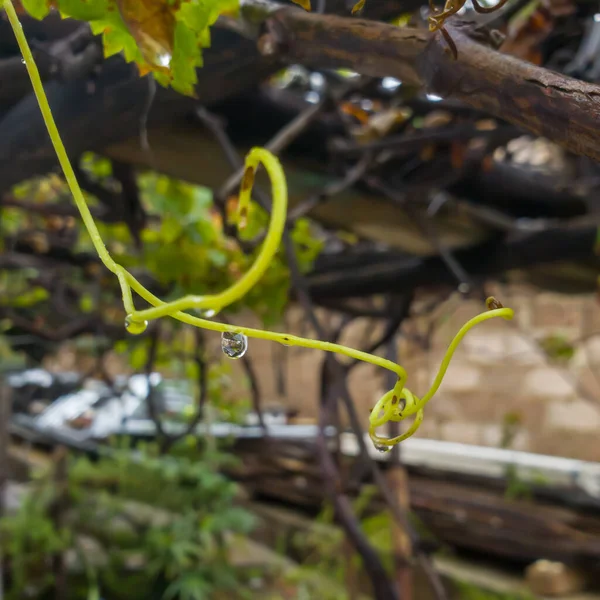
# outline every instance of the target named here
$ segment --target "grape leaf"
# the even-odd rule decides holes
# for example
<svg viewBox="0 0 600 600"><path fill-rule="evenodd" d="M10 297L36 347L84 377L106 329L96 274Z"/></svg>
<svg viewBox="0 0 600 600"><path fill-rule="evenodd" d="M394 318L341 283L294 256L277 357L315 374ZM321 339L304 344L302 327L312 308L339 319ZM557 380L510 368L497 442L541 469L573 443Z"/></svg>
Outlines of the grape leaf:
<svg viewBox="0 0 600 600"><path fill-rule="evenodd" d="M103 18L107 11L109 6L109 0L56 0L51 4L58 6L63 17L70 17L78 20L87 21L97 20Z"/></svg>
<svg viewBox="0 0 600 600"><path fill-rule="evenodd" d="M50 7L50 0L21 0L22 7L32 16L37 19L42 19L49 13Z"/></svg>
<svg viewBox="0 0 600 600"><path fill-rule="evenodd" d="M196 69L203 64L202 49L210 45L210 28L221 14L234 13L239 8L239 0L22 0L23 7L32 17L43 19L52 7L58 9L63 17L70 17L89 22L93 32L103 36L105 58L121 52L127 61L136 63L141 75L151 73L162 86L170 86L183 94L193 96L197 80Z"/></svg>
<svg viewBox="0 0 600 600"><path fill-rule="evenodd" d="M143 58L153 71L168 73L172 57L174 37L175 19L173 7L163 0L117 0L117 6L124 22L131 35L135 40Z"/></svg>
<svg viewBox="0 0 600 600"><path fill-rule="evenodd" d="M173 79L171 84L176 90L183 94L190 95L193 91L194 86L197 82L196 67L201 65L201 53L197 34L191 29L185 25L182 21L178 21L175 28L173 54L171 66Z"/></svg>
<svg viewBox="0 0 600 600"><path fill-rule="evenodd" d="M119 12L114 10L108 10L103 19L95 20L90 23L93 33L97 35L102 34L104 45L104 53L107 58L116 54L123 52L125 59L129 62L136 62L142 75L147 73L150 69L145 68L145 62L135 40L130 34Z"/></svg>

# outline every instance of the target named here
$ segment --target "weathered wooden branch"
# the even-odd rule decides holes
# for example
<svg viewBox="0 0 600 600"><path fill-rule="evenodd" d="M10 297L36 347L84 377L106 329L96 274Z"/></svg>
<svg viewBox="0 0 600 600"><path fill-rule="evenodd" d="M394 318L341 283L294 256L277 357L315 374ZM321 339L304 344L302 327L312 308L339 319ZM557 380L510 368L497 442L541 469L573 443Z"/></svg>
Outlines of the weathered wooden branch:
<svg viewBox="0 0 600 600"><path fill-rule="evenodd" d="M506 559L527 562L543 557L584 566L593 564L600 551L600 538L598 534L598 518L554 503L540 500L506 500L503 489L497 489L483 481L449 481L412 471L409 483L411 508L436 540L457 547ZM239 440L236 446L236 451L244 463L228 473L244 484L249 491L259 496L302 507L306 510L318 510L326 499L322 477L317 464L317 452L307 444L302 446L293 442L273 441L269 444L256 440L249 442ZM379 494L373 501L370 510L381 510L385 506ZM428 537L426 541L435 547L436 542Z"/></svg>
<svg viewBox="0 0 600 600"><path fill-rule="evenodd" d="M283 8L263 0L247 0L243 9L244 16L258 31L258 47L263 55L279 58L289 63L297 63L322 68L348 68L360 73L377 77L394 76L406 83L423 86L429 91L438 95L458 99L473 107L500 117L533 133L553 140L577 154L600 160L600 87L576 80L503 54L489 47L492 37L476 31L471 24L448 25L448 30L458 50L458 60L454 59L440 34L431 35L426 29L402 28L377 22L330 15L311 14L295 8Z"/></svg>
<svg viewBox="0 0 600 600"><path fill-rule="evenodd" d="M355 256L325 256L317 263L315 272L308 277L311 293L315 299L332 298L336 293L338 298L357 297L379 293L403 292L422 287L434 288L454 284L453 275L440 257L419 258L408 256L372 253L370 261L365 255L363 263L357 266ZM538 232L509 236L505 241L493 241L454 253L456 258L475 281L484 281L507 271L525 269L546 264L576 262L585 270L586 261L593 261L597 226L589 225L556 228ZM579 282L583 289L575 287L569 292L593 291L598 269L598 259L590 264L590 278Z"/></svg>

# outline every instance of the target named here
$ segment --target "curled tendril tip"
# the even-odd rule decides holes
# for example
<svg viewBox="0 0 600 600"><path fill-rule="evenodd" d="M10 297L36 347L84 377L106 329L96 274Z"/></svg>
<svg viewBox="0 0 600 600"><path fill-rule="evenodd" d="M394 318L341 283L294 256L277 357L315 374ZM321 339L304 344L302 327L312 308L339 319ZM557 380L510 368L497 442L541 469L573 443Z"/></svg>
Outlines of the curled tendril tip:
<svg viewBox="0 0 600 600"><path fill-rule="evenodd" d="M458 332L447 349L437 374L429 391L420 399L405 387L407 377L400 377L393 389L383 395L372 410L369 419L369 434L376 447L383 450L390 448L411 436L417 431L423 420L425 406L432 398L439 388L454 353L465 335L475 326L487 320L499 317L509 320L513 318L514 310L504 307L495 297L489 297L486 302L487 310L469 320ZM376 429L389 422L399 422L414 415L413 424L402 434L393 438L387 438L377 435Z"/></svg>

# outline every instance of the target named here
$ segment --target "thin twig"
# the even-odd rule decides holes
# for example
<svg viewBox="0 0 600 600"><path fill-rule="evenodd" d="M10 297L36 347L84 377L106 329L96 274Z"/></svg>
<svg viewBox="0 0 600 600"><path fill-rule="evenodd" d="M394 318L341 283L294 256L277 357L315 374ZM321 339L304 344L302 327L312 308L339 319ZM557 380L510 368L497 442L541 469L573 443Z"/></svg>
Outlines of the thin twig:
<svg viewBox="0 0 600 600"><path fill-rule="evenodd" d="M382 335L369 346L364 351L370 354L374 353L380 348L386 344L395 337L400 326L406 318L414 297L413 293L408 293L397 299L395 306L389 307L392 308L388 322ZM354 360L344 367L349 371L354 368L360 361ZM393 382L389 389L391 389L396 382Z"/></svg>
<svg viewBox="0 0 600 600"><path fill-rule="evenodd" d="M171 448L176 442L190 435L193 435L197 427L204 415L204 410L208 396L208 366L205 355L206 351L205 339L203 331L199 329L195 329L195 334L196 342L195 346L194 359L197 369L197 380L198 390L196 402L196 410L195 414L183 431L178 434L170 436L168 442L167 449Z"/></svg>
<svg viewBox="0 0 600 600"><path fill-rule="evenodd" d="M384 568L379 558L364 537L347 498L340 493L336 482L339 477L335 463L327 447L324 427L329 418L327 408L322 406L320 421L321 425L317 445L320 454L326 481L331 482L328 488L340 520L348 536L363 559L372 582L378 600L394 600L396 596L388 581ZM321 339L325 339L324 331L314 313L302 274L298 266L288 224L287 223L282 237L291 275L292 284L310 322ZM287 135L278 135L272 141L279 145L292 142L292 133L297 136L316 114L311 111L309 120L305 115L301 120L302 128L296 119L294 127L287 127ZM270 200L266 194L255 188L255 195L264 209L269 210ZM235 175L221 187L219 195L222 199L229 195L228 186L236 187L238 180L233 183ZM228 138L221 136L223 147L229 148L229 155L233 147ZM230 159L235 163L235 156L231 154ZM333 358L328 354L328 360ZM222 127L219 132L224 132Z"/></svg>
<svg viewBox="0 0 600 600"><path fill-rule="evenodd" d="M347 94L357 90L370 82L371 78L361 77L356 81L350 82L315 104L310 106L300 113L276 134L264 147L274 154L278 155L290 145L296 138L300 136L331 102L337 103L344 98ZM238 167L237 171L229 177L220 189L218 195L223 198L229 196L239 185L242 179L244 173L243 168Z"/></svg>
<svg viewBox="0 0 600 600"><path fill-rule="evenodd" d="M317 437L317 448L324 477L325 486L333 504L337 516L346 534L363 560L364 565L373 587L373 592L375 600L400 600L398 595L394 589L379 557L365 537L347 496L343 493L338 470L327 445L325 430L331 419L338 392L337 385L332 385L328 387L325 399L321 407L319 423L319 433Z"/></svg>
<svg viewBox="0 0 600 600"><path fill-rule="evenodd" d="M371 162L372 158L370 153L366 152L354 166L349 169L341 180L328 184L320 191L300 203L293 209L289 211L288 222L290 223L304 216L326 200L342 193L352 186L363 177Z"/></svg>
<svg viewBox="0 0 600 600"><path fill-rule="evenodd" d="M149 337L149 345L145 369L145 373L148 386L148 392L146 402L149 416L155 425L159 439L159 445L161 452L165 453L168 443L168 436L165 431L163 425L159 412L156 405L155 391L150 381L156 360L158 351L158 345L160 341L161 324L159 320L152 330Z"/></svg>
<svg viewBox="0 0 600 600"><path fill-rule="evenodd" d="M251 398L252 405L258 419L259 424L262 429L265 436L268 434L264 421L261 404L261 395L257 376L252 362L247 354L242 357L241 363L250 384Z"/></svg>

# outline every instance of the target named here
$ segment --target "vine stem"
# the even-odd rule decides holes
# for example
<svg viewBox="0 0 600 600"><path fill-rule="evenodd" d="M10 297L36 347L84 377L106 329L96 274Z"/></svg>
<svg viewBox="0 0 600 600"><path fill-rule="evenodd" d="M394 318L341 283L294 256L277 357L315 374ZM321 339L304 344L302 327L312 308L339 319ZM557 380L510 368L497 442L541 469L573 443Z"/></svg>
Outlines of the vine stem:
<svg viewBox="0 0 600 600"><path fill-rule="evenodd" d="M247 154L238 205L238 227L244 226L248 213L255 173L261 163L265 168L271 181L273 201L268 231L255 262L239 281L218 294L202 296L189 296L167 303L155 296L123 267L114 261L104 243L86 202L53 117L35 61L11 0L1 0L6 12L24 60L46 126L69 188L99 257L108 270L115 274L120 284L124 307L127 314L126 327L132 333L141 334L146 328L148 320L168 316L190 325L213 331L240 333L252 338L264 339L290 346L297 346L336 353L390 370L399 377L393 389L381 398L371 413L369 434L375 443L389 447L412 435L418 428L423 418L423 408L437 391L456 348L466 333L475 325L493 317L513 318L513 310L502 307L487 311L473 318L462 327L448 349L432 387L423 398L419 399L406 388L407 373L403 367L390 360L338 344L257 329L230 325L190 315L184 311L190 308L219 311L241 298L260 280L279 248L284 231L287 212L287 186L284 173L279 161L270 151L255 147ZM381 438L375 434L375 429L390 420L399 421L415 414L414 422L404 434L395 438ZM147 309L136 311L133 299L132 290L152 306ZM490 299L487 306L499 304L494 300Z"/></svg>

